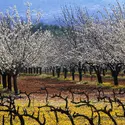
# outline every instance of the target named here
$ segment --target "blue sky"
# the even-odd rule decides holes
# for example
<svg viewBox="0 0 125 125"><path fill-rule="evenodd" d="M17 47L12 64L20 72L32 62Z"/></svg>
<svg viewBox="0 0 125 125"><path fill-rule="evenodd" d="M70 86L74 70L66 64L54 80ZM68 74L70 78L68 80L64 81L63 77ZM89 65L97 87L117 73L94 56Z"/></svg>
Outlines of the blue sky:
<svg viewBox="0 0 125 125"><path fill-rule="evenodd" d="M86 7L91 14L96 12L98 10L102 10L103 8L108 6L108 4L116 4L116 0L0 0L0 11L4 11L10 7L14 6L15 5L16 5L18 10L21 15L25 15L25 8L24 3L27 1L32 3L32 4L31 8L35 10L42 11L43 15L43 19L47 22L53 21L54 20L54 16L58 15L61 11L61 7L65 6L63 5L68 5L77 6ZM117 0L121 3L124 3L124 0Z"/></svg>

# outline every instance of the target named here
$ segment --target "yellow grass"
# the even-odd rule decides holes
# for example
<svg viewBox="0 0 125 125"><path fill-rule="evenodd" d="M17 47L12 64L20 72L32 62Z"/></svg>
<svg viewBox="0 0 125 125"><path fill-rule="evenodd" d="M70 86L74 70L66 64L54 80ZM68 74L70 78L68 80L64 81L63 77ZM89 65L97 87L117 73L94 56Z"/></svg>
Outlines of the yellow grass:
<svg viewBox="0 0 125 125"><path fill-rule="evenodd" d="M36 113L33 115L37 116L38 108L38 106L42 106L45 105L44 100L38 100L32 99L31 106L29 107L27 107L27 100L25 99L20 99L16 100L16 106L19 106L20 108L19 112L22 113L23 111L23 109L27 109L27 111L29 114L33 114L31 113L34 112ZM43 120L42 115L45 114L46 120L46 125L56 125L56 120L55 117L54 113L50 111L50 108L46 107L44 107L40 109L40 117L41 121ZM90 117L91 117L91 108L87 106L75 107L77 106L69 102L69 109L71 112L72 115L74 112L86 115ZM115 113L118 113L119 115L123 114L122 108L120 107L115 103L113 103L113 107L114 107L112 112L111 113L113 117L114 117L118 124L119 125L124 125L125 121L125 118L120 118L116 117ZM67 116L64 114L58 113L59 123L57 125L71 125L71 123ZM101 125L113 125L113 123L109 117L106 114L102 113L101 114ZM55 107L62 107L60 108L65 109L65 101L61 100L50 100L49 105L53 105ZM77 117L79 118L75 118L74 121L76 125L89 125L88 121L85 118L81 117ZM108 110L110 107L109 103L99 102L96 101L92 102L91 100L91 104L93 104L98 109L103 109L105 105L109 106L107 108ZM2 125L2 117L4 114L5 118L5 125L10 125L9 122L9 120L8 113L0 112L0 125ZM24 117L25 119L25 125L39 125L36 121L31 119L32 118ZM12 121L14 125L20 125L19 119L16 116L16 119ZM97 123L97 118L95 118L94 123L96 125ZM97 116L97 113L94 113L94 116ZM0 109L2 108L0 105Z"/></svg>

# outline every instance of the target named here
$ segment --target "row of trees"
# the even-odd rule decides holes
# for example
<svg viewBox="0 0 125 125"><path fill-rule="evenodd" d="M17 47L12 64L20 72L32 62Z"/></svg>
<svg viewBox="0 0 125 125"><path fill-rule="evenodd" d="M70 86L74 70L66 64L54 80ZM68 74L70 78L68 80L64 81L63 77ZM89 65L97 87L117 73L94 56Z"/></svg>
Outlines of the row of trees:
<svg viewBox="0 0 125 125"><path fill-rule="evenodd" d="M35 24L32 20L32 16L29 3L27 4L26 19L25 21L21 19L16 8L15 7L5 13L0 13L0 66L1 74L5 73L10 75L14 80L15 91L17 94L17 82L16 84L17 75L19 74L22 67L41 66L39 67L62 66L66 65L68 67L72 65L78 65L78 61L82 63L80 65L87 65L86 64L90 66L94 69L98 79L99 83L102 83L101 76L101 69L107 67L111 70L115 85L118 85L118 80L117 78L120 71L124 69L125 53L125 41L124 43L125 35L125 11L124 6L120 5L116 0L117 4L116 6L111 6L110 9L104 9L104 12L98 12L101 16L92 17L83 9L79 8L75 8L65 6L62 10L62 14L59 20L61 25L59 30L53 33L48 30L41 30L41 28L35 29L34 26L38 25L38 21L41 15L38 11L37 16L37 20Z"/></svg>
<svg viewBox="0 0 125 125"><path fill-rule="evenodd" d="M80 8L73 9L72 7L68 8L67 6L63 8L62 15L63 19L61 18L60 20L65 28L64 28L62 37L61 38L57 36L59 40L60 38L61 44L61 50L61 55L62 56L58 57L61 61L61 65L75 63L77 66L79 61L82 62L82 66L87 64L93 68L97 76L99 84L100 83L102 83L101 74L102 69L106 69L107 68L111 71L115 86L116 85L118 85L118 76L120 72L120 71L124 70L125 54L125 41L124 43L125 35L125 14L124 5L120 5L118 1L115 2L117 2L116 6L110 6L110 9L104 9L104 12L98 12L99 16L93 17L89 15L86 11ZM62 45L63 41L63 40L67 42L66 43Z"/></svg>
<svg viewBox="0 0 125 125"><path fill-rule="evenodd" d="M94 17L89 15L87 11L78 7L74 9L75 8L65 6L62 11L62 14L60 19L59 20L61 25L60 32L57 32L56 36L55 37L57 41L56 47L55 50L57 52L53 57L51 63L48 63L50 58L48 56L48 60L47 62L48 66L53 66L57 65L70 67L72 64L72 67L77 67L75 66L83 67L87 65L88 65L93 68L97 76L99 84L100 83L102 83L101 73L103 69L109 69L111 72L112 76L114 80L114 84L118 86L118 76L121 71L124 70L125 54L125 44L124 40L125 34L125 14L124 5L120 5L118 1L116 1L116 6L112 5L107 9L105 8L103 12L98 12L98 15ZM80 66L78 62L81 62ZM61 36L60 34L61 31Z"/></svg>

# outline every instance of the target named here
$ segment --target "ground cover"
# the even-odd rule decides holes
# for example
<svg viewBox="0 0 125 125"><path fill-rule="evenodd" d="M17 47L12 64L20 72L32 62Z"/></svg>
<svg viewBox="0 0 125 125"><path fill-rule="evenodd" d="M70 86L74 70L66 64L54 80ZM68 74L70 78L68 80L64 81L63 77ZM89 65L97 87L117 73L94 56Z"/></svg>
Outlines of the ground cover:
<svg viewBox="0 0 125 125"><path fill-rule="evenodd" d="M41 124L37 122L35 118L39 117L38 116L38 112L40 113L40 117L39 119L43 124L44 120L44 116L46 120L45 125L73 125L71 124L80 125L88 125L94 123L92 124L98 125L96 124L105 125L103 124L112 125L116 124L120 125L124 125L125 121L125 99L124 80L120 82L119 86L115 88L111 82L112 81L105 81L103 85L98 85L94 76L92 82L89 77L84 77L82 82L77 81L71 81L69 77L65 80L64 81L62 77L57 79L56 77L52 77L51 75L22 76L21 74L18 79L18 87L22 93L20 99L20 95L16 96L14 96L15 100L16 109L15 109L17 112L17 107L21 107L19 109L19 114L22 114L26 125L37 125ZM3 115L4 115L5 125L9 125L10 123L10 117L7 112L6 114L4 111L0 111L0 116L1 122L0 124L2 124ZM16 116L12 123L15 125L20 125L19 118ZM2 95L4 95L8 96L9 94L13 95L13 93L10 93L4 90L3 92L1 88L0 88ZM5 110L8 108L5 106L0 105L0 110ZM34 112L34 119L28 116L30 113L31 117L33 112ZM29 96L31 100L30 104L29 106L29 101L28 96ZM99 114L101 119L99 122ZM9 105L8 101L5 103ZM56 117L55 112L57 112L57 116Z"/></svg>

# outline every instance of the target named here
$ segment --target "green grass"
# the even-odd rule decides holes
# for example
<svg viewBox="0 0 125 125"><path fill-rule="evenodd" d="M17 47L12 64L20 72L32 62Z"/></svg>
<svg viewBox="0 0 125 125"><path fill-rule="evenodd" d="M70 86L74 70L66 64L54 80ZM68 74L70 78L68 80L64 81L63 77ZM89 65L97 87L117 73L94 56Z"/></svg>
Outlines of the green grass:
<svg viewBox="0 0 125 125"><path fill-rule="evenodd" d="M36 74L24 73L20 73L19 76L39 76L41 74Z"/></svg>
<svg viewBox="0 0 125 125"><path fill-rule="evenodd" d="M43 74L39 76L43 79L51 79L59 81L70 81L68 82L72 81L72 78L70 77L68 77L64 79L64 76L62 75L61 74L59 78L56 76L52 77L54 76L47 74Z"/></svg>
<svg viewBox="0 0 125 125"><path fill-rule="evenodd" d="M79 79L75 79L75 81L73 81L73 82L77 84L91 85L94 86L92 85L99 87L110 88L114 89L118 88L116 89L125 88L125 85L120 85L116 86L109 82L104 82L101 84L98 83L97 80L91 80L93 81L90 80L86 81L88 80L84 80L84 77L83 75L83 80L79 82ZM65 81L72 82L72 78L70 75L70 77L68 76L65 80L63 75L60 75L60 78L57 78L57 76L53 77L52 75L43 74L39 76L43 79L47 79L45 78L50 79L54 79L60 81ZM108 80L108 79L112 79L113 78L109 75L104 76L102 77L105 78ZM123 80L125 80L125 76L123 77L119 76L118 79ZM91 75L86 75L85 77L88 76L89 76Z"/></svg>

